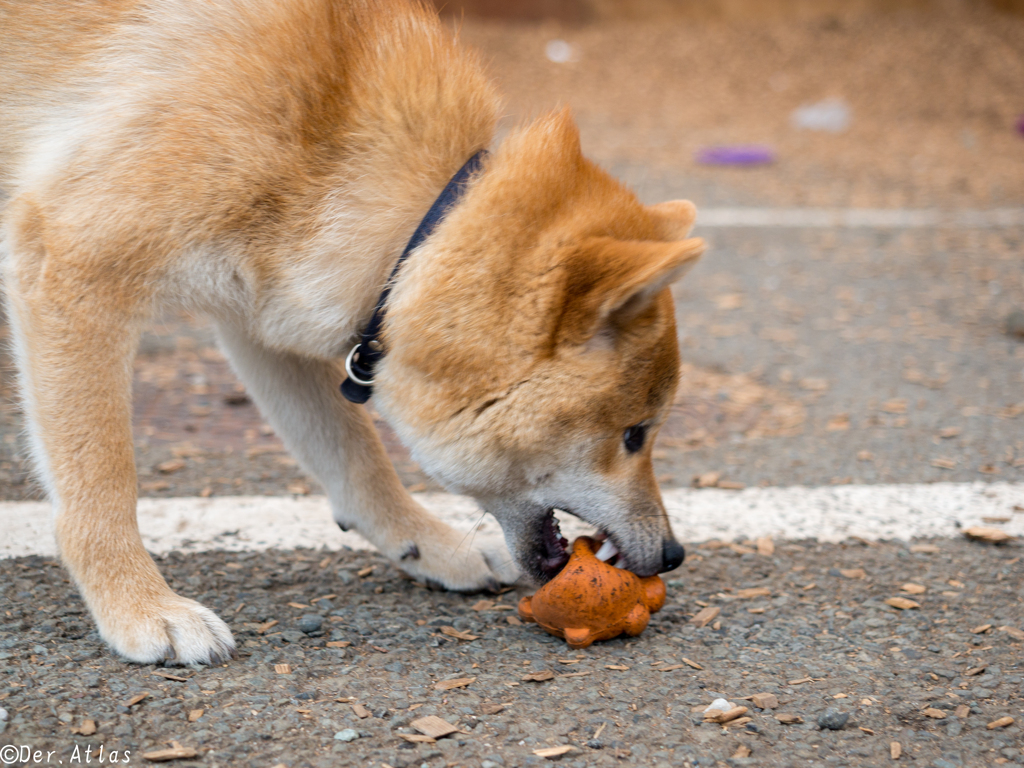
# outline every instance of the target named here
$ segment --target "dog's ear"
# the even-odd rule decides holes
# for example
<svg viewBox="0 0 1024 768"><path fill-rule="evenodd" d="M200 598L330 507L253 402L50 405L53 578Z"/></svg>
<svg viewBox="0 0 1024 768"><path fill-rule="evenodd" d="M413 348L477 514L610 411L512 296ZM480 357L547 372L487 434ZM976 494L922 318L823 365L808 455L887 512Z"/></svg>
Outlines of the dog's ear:
<svg viewBox="0 0 1024 768"><path fill-rule="evenodd" d="M650 307L655 296L686 273L696 262L705 250L705 242L698 238L674 242L622 241L605 237L584 240L571 262L567 280L565 302L557 334L557 340L580 344L586 342L602 331L614 331L624 327Z"/></svg>
<svg viewBox="0 0 1024 768"><path fill-rule="evenodd" d="M689 234L694 224L696 217L696 208L692 201L681 199L661 203L647 207L647 211L651 217L659 239L666 241L684 240Z"/></svg>

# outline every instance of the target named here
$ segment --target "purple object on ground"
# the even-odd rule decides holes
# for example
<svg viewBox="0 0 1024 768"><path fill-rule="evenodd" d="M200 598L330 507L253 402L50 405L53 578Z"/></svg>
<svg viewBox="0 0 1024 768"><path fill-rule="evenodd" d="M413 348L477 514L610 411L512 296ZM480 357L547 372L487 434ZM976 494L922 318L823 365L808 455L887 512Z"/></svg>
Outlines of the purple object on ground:
<svg viewBox="0 0 1024 768"><path fill-rule="evenodd" d="M696 154L696 159L698 163L713 165L756 165L773 163L775 159L775 153L770 147L762 145L725 145L701 148Z"/></svg>

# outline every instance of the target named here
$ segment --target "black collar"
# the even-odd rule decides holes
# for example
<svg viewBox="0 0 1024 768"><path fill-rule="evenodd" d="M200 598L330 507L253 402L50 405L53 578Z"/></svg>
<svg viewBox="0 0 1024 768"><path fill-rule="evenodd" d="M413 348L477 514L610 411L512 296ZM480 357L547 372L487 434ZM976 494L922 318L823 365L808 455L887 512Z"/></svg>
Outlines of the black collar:
<svg viewBox="0 0 1024 768"><path fill-rule="evenodd" d="M488 151L480 150L468 160L452 178L424 216L398 260L378 300L372 316L362 335L361 340L350 352L345 360L346 379L341 385L341 391L345 398L354 403L363 404L369 399L372 393L375 366L384 355L385 351L379 337L383 322L384 309L399 270L412 251L420 245L433 231L463 194L468 180L479 168Z"/></svg>

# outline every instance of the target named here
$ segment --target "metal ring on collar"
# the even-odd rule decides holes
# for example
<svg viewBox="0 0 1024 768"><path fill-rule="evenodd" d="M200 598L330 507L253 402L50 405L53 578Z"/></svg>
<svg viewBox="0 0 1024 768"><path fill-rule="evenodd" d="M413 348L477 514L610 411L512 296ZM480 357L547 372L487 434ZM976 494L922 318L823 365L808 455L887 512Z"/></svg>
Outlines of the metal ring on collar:
<svg viewBox="0 0 1024 768"><path fill-rule="evenodd" d="M350 380L351 380L358 385L366 387L371 387L375 381L372 378L368 380L361 379L353 372L352 365L356 354L361 344L356 344L352 349L348 355L345 362L345 370Z"/></svg>

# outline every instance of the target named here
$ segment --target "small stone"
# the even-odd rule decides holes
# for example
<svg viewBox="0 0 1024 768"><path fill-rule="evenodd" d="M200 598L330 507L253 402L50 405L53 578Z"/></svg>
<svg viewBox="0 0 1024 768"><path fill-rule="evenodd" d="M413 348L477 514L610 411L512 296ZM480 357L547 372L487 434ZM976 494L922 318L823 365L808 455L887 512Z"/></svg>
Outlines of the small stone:
<svg viewBox="0 0 1024 768"><path fill-rule="evenodd" d="M304 632L293 630L287 630L281 633L281 637L286 641L292 643L298 643L305 639L306 636Z"/></svg>
<svg viewBox="0 0 1024 768"><path fill-rule="evenodd" d="M307 634L319 631L322 627L324 616L317 614L304 614L299 620L297 625L299 630Z"/></svg>
<svg viewBox="0 0 1024 768"><path fill-rule="evenodd" d="M351 742L359 738L359 733L353 729L344 729L334 734L334 741Z"/></svg>
<svg viewBox="0 0 1024 768"><path fill-rule="evenodd" d="M7 710L1 707L0 708L0 721L7 721L9 716Z"/></svg>
<svg viewBox="0 0 1024 768"><path fill-rule="evenodd" d="M849 713L841 712L834 708L828 708L821 713L817 718L817 723L822 729L839 730L845 726L849 718Z"/></svg>

